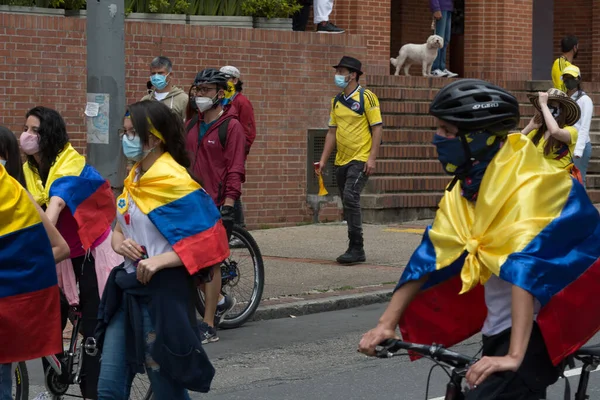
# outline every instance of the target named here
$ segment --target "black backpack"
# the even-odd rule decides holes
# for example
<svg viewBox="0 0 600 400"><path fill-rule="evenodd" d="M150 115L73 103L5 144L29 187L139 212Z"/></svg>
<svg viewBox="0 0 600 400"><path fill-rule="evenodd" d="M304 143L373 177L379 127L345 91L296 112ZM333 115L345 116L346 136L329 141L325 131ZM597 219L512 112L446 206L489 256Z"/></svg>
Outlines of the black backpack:
<svg viewBox="0 0 600 400"><path fill-rule="evenodd" d="M224 120L218 128L218 132L219 140L223 149L224 149L226 144L228 127L231 117ZM186 133L189 133L194 126L198 123L198 116L199 115L195 114L186 127ZM200 143L198 141L198 146Z"/></svg>

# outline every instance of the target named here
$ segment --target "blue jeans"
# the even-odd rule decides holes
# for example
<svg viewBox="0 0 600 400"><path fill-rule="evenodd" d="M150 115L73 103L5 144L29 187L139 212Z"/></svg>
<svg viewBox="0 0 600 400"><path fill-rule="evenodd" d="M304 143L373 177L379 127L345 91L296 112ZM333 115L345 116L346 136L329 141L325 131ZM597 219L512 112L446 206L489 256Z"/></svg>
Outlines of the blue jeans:
<svg viewBox="0 0 600 400"><path fill-rule="evenodd" d="M128 400L133 379L135 375L126 361L125 315L122 308L112 318L107 328L103 347L98 388L98 400ZM143 325L143 330L146 341L146 372L149 378L153 392L153 400L190 400L187 390L160 373L160 366L150 357L150 352L155 336L154 330L147 306L142 303Z"/></svg>
<svg viewBox="0 0 600 400"><path fill-rule="evenodd" d="M436 21L436 35L440 36L444 39L444 43L443 48L439 49L438 54L432 65L432 70L438 69L442 71L446 70L446 62L447 48L451 38L451 29L452 11L441 11L442 15L441 19Z"/></svg>
<svg viewBox="0 0 600 400"><path fill-rule="evenodd" d="M0 400L13 400L12 395L12 363L6 364L0 364Z"/></svg>
<svg viewBox="0 0 600 400"><path fill-rule="evenodd" d="M584 188L586 184L586 176L589 163L592 153L592 146L590 141L585 146L582 156L579 158L574 158L573 161L575 165L580 171L582 176Z"/></svg>

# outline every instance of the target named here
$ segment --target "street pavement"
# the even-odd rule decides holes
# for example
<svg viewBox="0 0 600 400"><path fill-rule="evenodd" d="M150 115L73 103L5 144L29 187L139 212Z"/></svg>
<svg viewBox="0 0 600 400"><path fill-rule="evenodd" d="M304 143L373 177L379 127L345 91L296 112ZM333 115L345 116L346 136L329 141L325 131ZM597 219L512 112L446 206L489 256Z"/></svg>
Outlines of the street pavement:
<svg viewBox="0 0 600 400"><path fill-rule="evenodd" d="M411 362L403 357L383 360L368 358L356 352L358 342L365 331L374 326L385 308L385 304L375 304L357 308L309 315L293 318L251 322L242 328L220 332L221 341L204 346L217 371L210 394L191 394L192 399L213 400L322 400L398 399L402 400L425 399L427 375L433 363L426 360ZM433 373L428 399L441 400L447 380L441 369L437 368ZM480 349L480 338L476 336L453 348L467 355L475 355ZM36 386L34 394L42 388L40 361L28 362L32 381ZM600 398L600 373L592 373L589 394L591 399ZM562 380L550 388L548 400L562 400L564 385ZM578 376L569 377L574 394ZM600 335L596 335L589 343L600 343Z"/></svg>

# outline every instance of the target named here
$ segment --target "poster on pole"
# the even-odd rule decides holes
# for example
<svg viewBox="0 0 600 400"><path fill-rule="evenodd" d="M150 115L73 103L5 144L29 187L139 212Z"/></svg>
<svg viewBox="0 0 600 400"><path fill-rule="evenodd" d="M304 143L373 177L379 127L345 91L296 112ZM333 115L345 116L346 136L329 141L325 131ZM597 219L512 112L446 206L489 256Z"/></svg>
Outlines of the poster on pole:
<svg viewBox="0 0 600 400"><path fill-rule="evenodd" d="M106 93L87 93L87 103L85 111L87 122L87 142L93 144L109 144L109 115L110 95Z"/></svg>

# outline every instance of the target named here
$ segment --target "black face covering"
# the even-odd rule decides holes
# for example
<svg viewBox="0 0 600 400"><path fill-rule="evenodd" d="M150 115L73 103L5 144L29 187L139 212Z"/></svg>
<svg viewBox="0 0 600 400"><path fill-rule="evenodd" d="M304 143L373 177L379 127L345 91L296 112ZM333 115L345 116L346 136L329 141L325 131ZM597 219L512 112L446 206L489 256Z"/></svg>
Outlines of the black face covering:
<svg viewBox="0 0 600 400"><path fill-rule="evenodd" d="M579 83L578 80L574 79L570 78L572 79L568 79L564 80L565 88L566 86L567 90L572 90L578 88Z"/></svg>

